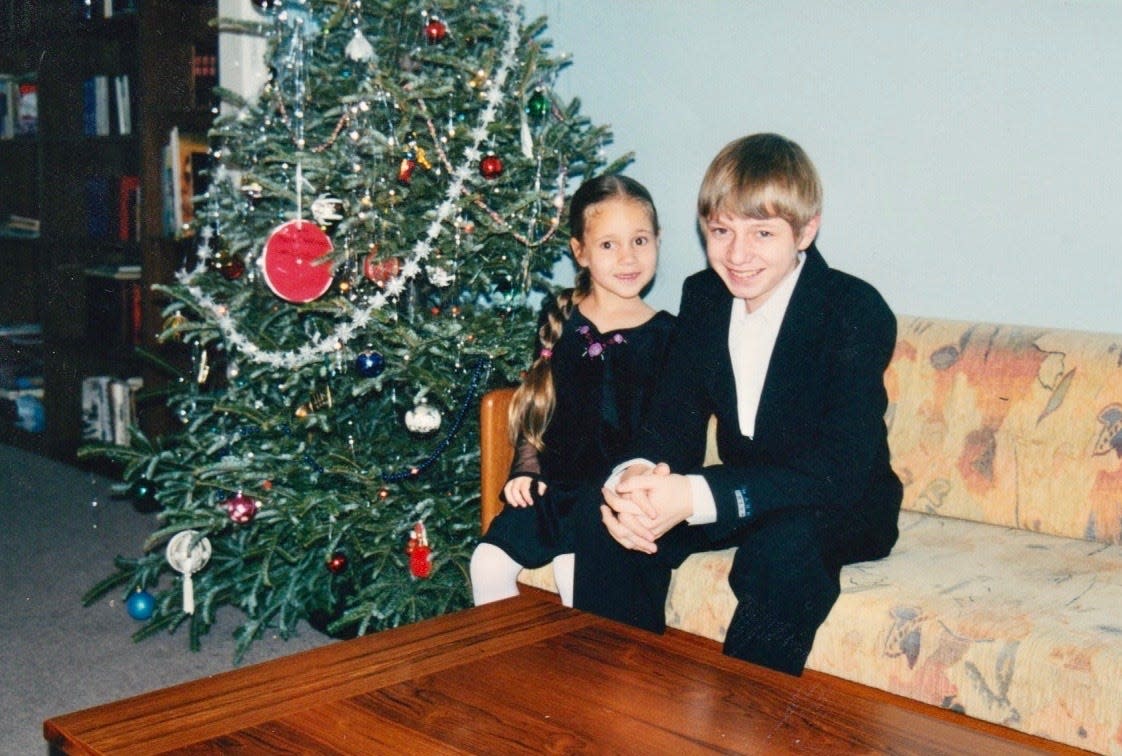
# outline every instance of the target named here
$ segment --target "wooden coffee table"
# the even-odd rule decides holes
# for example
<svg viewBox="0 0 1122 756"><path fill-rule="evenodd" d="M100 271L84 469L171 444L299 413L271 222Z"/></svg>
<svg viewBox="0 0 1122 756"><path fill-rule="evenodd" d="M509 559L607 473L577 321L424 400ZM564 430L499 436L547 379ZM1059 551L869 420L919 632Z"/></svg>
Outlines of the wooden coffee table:
<svg viewBox="0 0 1122 756"><path fill-rule="evenodd" d="M1062 746L814 672L797 679L722 656L717 643L677 631L658 636L560 606L550 594L526 588L518 598L315 649L51 719L44 723L45 738L66 753L288 753L343 754L406 753L809 753L1011 753L1076 752Z"/></svg>

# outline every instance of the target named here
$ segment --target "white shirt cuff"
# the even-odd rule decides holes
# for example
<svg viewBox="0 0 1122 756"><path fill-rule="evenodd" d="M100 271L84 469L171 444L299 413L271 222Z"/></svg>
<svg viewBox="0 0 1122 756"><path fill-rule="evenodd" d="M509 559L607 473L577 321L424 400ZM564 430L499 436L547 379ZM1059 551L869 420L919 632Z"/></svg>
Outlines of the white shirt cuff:
<svg viewBox="0 0 1122 756"><path fill-rule="evenodd" d="M714 523L718 520L715 500L707 483L702 475L693 474L685 476L690 484L693 509L693 514L685 520L689 525L702 525Z"/></svg>
<svg viewBox="0 0 1122 756"><path fill-rule="evenodd" d="M613 469L610 476L604 484L604 487L614 492L624 472L631 466L635 464L644 464L652 468L655 464L644 458L634 458L617 465Z"/></svg>

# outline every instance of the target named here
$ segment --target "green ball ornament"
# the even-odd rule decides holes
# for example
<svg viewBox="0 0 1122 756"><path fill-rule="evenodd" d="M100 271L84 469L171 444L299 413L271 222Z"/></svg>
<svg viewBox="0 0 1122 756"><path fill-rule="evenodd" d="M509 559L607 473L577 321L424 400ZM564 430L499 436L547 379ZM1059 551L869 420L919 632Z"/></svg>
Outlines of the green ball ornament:
<svg viewBox="0 0 1122 756"><path fill-rule="evenodd" d="M135 508L139 511L144 513L155 511L159 506L156 496L156 484L148 478L142 477L135 480L131 485L129 492L130 496L133 500Z"/></svg>
<svg viewBox="0 0 1122 756"><path fill-rule="evenodd" d="M550 112L551 104L549 97L540 89L533 93L526 104L525 111L531 118L540 119L544 117Z"/></svg>

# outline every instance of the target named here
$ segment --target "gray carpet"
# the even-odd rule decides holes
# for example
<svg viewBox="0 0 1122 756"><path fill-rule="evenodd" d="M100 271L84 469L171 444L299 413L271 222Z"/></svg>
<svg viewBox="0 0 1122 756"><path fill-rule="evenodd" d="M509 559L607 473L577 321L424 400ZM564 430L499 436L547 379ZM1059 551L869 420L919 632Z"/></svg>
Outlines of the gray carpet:
<svg viewBox="0 0 1122 756"><path fill-rule="evenodd" d="M140 624L128 616L116 592L86 609L80 598L95 583L112 572L115 555L136 556L155 523L155 516L139 514L127 500L112 500L108 480L0 443L0 755L47 754L49 750L42 736L43 719L233 668L233 632L239 617L236 610L224 609L198 653L189 651L186 632L160 635L135 644L130 637ZM299 636L285 641L273 636L255 642L242 666L332 642L309 627L303 625Z"/></svg>

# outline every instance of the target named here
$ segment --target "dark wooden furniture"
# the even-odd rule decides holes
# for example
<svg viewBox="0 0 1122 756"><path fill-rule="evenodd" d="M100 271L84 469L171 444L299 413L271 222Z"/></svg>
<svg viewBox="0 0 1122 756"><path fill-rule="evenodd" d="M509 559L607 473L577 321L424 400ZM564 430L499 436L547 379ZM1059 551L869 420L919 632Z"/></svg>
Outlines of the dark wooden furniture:
<svg viewBox="0 0 1122 756"><path fill-rule="evenodd" d="M289 656L48 720L43 731L51 745L67 753L304 753L327 754L419 753L843 753L1075 753L1073 749L813 672L795 678L724 657L716 643L674 630L661 637L561 606L549 594L527 588L520 597Z"/></svg>
<svg viewBox="0 0 1122 756"><path fill-rule="evenodd" d="M0 71L37 84L39 116L37 133L0 142L0 223L13 213L41 219L41 232L33 238L19 238L0 232L0 323L41 322L45 339L43 385L46 427L36 440L17 437L15 441L71 463L82 440L80 384L87 375L143 376L149 388L169 378L135 357L136 342L154 351L162 303L151 291L151 284L170 282L192 244L178 242L163 229L163 149L173 125L181 131L205 135L214 118L208 78L201 84L195 73L196 56L217 52L217 0L118 0L107 18L103 0L0 0ZM140 267L141 338L131 333L136 317L126 287L111 279L91 276L89 271L121 266ZM111 102L109 131L89 132L90 92L89 81L106 78ZM140 179L139 224L121 238L121 193L123 177ZM160 403L141 407L140 424L152 436L172 425ZM98 327L96 313L122 310L128 313L127 336ZM117 118L116 77L128 77L130 126L123 129Z"/></svg>

